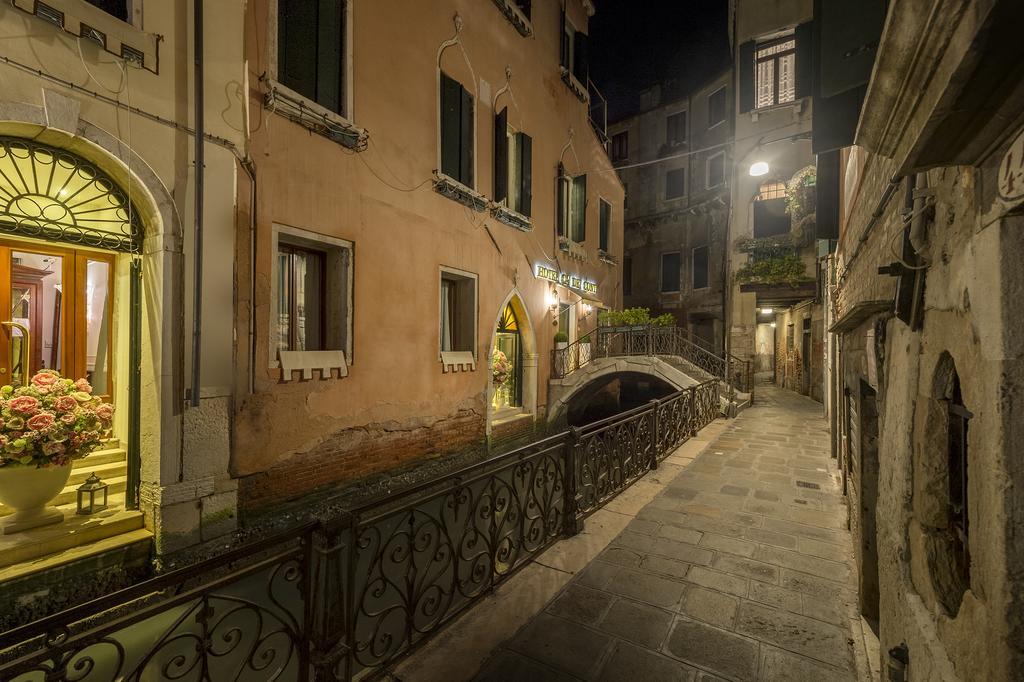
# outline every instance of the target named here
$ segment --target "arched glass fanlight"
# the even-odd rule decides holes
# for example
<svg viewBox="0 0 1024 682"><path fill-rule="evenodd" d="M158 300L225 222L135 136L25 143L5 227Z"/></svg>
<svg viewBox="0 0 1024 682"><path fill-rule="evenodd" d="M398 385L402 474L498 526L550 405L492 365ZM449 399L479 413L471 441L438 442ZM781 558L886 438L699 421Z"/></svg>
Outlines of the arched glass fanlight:
<svg viewBox="0 0 1024 682"><path fill-rule="evenodd" d="M109 176L89 162L67 151L21 138L0 137L0 232L47 240L128 252L139 252L141 243L141 228L137 212L119 187Z"/></svg>
<svg viewBox="0 0 1024 682"><path fill-rule="evenodd" d="M510 302L505 308L497 329L497 333L512 333L518 331L518 322L514 311Z"/></svg>

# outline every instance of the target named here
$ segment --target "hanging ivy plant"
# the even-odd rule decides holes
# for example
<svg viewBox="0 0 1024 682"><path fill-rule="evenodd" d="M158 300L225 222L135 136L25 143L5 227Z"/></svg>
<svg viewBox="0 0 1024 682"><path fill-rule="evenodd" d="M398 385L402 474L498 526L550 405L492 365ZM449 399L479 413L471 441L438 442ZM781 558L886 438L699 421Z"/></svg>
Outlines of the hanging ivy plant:
<svg viewBox="0 0 1024 682"><path fill-rule="evenodd" d="M757 260L739 269L734 276L738 283L753 283L773 285L786 284L795 288L799 283L807 281L805 264L798 256L790 254L782 256Z"/></svg>
<svg viewBox="0 0 1024 682"><path fill-rule="evenodd" d="M799 223L805 218L815 213L816 207L816 169L814 165L809 165L796 172L787 185L786 194L786 210L791 216L794 223Z"/></svg>
<svg viewBox="0 0 1024 682"><path fill-rule="evenodd" d="M790 234L762 238L742 237L735 240L734 247L738 252L750 254L756 260L795 254L794 250L797 245Z"/></svg>

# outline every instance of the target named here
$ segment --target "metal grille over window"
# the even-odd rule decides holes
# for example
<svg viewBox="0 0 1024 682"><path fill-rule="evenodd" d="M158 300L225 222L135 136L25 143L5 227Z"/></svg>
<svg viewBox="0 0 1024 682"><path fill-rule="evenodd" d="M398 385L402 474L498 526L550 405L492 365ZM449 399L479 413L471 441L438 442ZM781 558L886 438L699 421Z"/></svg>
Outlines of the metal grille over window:
<svg viewBox="0 0 1024 682"><path fill-rule="evenodd" d="M125 195L108 175L90 163L65 151L23 139L0 137L0 232L53 241L134 253L140 252L142 235L138 214Z"/></svg>

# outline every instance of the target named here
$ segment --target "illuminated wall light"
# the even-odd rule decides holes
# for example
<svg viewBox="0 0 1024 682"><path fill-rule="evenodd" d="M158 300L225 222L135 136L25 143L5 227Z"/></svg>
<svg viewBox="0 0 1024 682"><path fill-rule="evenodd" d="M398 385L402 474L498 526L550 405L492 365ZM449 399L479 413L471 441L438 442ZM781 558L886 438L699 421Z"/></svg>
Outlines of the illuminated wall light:
<svg viewBox="0 0 1024 682"><path fill-rule="evenodd" d="M770 323L771 328L776 328L776 324L777 323L774 322Z"/></svg>
<svg viewBox="0 0 1024 682"><path fill-rule="evenodd" d="M772 314L773 312L773 308L767 307L763 308L762 307L760 313L765 314Z"/></svg>
<svg viewBox="0 0 1024 682"><path fill-rule="evenodd" d="M768 163L761 161L751 164L749 171L749 176L758 177L766 175L770 169Z"/></svg>

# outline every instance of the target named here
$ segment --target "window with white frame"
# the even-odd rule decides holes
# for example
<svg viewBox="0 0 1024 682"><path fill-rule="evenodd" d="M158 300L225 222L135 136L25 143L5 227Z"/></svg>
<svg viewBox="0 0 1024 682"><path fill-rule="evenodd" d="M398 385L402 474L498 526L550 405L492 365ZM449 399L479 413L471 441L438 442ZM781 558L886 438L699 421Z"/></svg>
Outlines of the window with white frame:
<svg viewBox="0 0 1024 682"><path fill-rule="evenodd" d="M273 332L274 361L280 351L307 351L342 350L351 363L352 283L352 243L300 229L274 225L274 249L275 259L273 264L275 325Z"/></svg>
<svg viewBox="0 0 1024 682"><path fill-rule="evenodd" d="M763 108L794 101L796 90L795 62L796 58L796 41L793 33L757 44L755 52L755 107Z"/></svg>
<svg viewBox="0 0 1024 682"><path fill-rule="evenodd" d="M573 75L583 88L587 88L588 78L588 37L585 33L578 31L568 18L563 10L561 15L562 27L560 58L560 64L568 73Z"/></svg>
<svg viewBox="0 0 1024 682"><path fill-rule="evenodd" d="M687 140L687 111L681 111L668 116L666 120L666 141L671 146L678 146L684 144Z"/></svg>
<svg viewBox="0 0 1024 682"><path fill-rule="evenodd" d="M130 22L132 0L86 0L87 3L96 7L124 22Z"/></svg>
<svg viewBox="0 0 1024 682"><path fill-rule="evenodd" d="M560 238L566 238L570 241L577 243L583 243L586 238L586 204L587 176L584 174L576 176L567 176L561 164L559 168L558 195L558 214L557 233Z"/></svg>
<svg viewBox="0 0 1024 682"><path fill-rule="evenodd" d="M440 339L440 350L444 352L459 351L476 353L477 275L450 268L442 268L440 276L440 323L439 327Z"/></svg>
<svg viewBox="0 0 1024 682"><path fill-rule="evenodd" d="M346 98L346 0L277 0L277 79L289 89L331 111L345 116Z"/></svg>
<svg viewBox="0 0 1024 682"><path fill-rule="evenodd" d="M719 186L725 182L725 156L724 152L719 152L708 157L706 161L706 187L708 189Z"/></svg>

